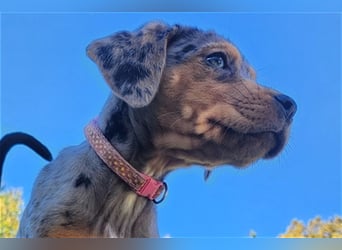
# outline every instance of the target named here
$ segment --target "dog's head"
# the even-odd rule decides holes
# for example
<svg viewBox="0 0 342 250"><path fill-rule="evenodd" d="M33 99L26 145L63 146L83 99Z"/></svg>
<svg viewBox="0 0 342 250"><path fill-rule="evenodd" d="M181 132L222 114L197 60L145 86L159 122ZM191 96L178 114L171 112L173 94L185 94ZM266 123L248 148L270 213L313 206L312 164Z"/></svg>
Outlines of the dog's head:
<svg viewBox="0 0 342 250"><path fill-rule="evenodd" d="M88 56L96 62L114 94L128 104L135 118L146 129L153 146L168 155L187 164L199 164L210 166L225 164L236 166L245 166L261 158L270 158L276 156L286 144L290 125L296 110L296 104L291 98L276 91L256 84L256 73L233 44L213 32L205 32L195 28L179 26L170 26L160 23L150 23L133 32L120 32L108 37L94 41L87 48Z"/></svg>

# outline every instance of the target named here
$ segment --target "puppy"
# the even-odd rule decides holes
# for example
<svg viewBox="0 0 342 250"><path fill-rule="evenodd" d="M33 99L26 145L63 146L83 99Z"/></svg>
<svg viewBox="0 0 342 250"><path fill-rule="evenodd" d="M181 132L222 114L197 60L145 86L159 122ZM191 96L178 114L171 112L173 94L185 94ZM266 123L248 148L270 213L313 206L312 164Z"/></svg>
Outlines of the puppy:
<svg viewBox="0 0 342 250"><path fill-rule="evenodd" d="M215 33L203 31L196 28L177 25L171 26L161 23L149 23L133 32L123 31L92 42L87 48L87 54L97 65L112 92L96 120L94 129L98 129L99 133L91 136L97 145L93 145L91 139L63 150L56 159L42 169L34 185L31 198L22 217L18 237L158 237L154 203L131 188L121 173L115 172L104 159L115 158L126 167L151 178L157 183L161 182L170 171L193 164L200 164L209 169L219 165L229 165L237 167L244 167L260 159L272 158L280 153L287 141L291 122L296 111L296 104L290 97L271 89L258 85L256 81L256 73L233 44ZM119 156L103 155L97 147L118 152Z"/></svg>

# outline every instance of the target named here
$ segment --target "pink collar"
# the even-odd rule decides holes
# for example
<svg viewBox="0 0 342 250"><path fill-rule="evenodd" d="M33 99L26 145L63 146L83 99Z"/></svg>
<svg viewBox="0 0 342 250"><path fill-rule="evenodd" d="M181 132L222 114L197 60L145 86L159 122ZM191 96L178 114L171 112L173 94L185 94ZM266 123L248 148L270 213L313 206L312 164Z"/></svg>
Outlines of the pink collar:
<svg viewBox="0 0 342 250"><path fill-rule="evenodd" d="M99 128L97 124L96 120L92 120L85 128L85 134L87 139L91 146L97 154L111 170L119 176L123 180L139 195L147 198L151 200L157 204L163 201L167 193L167 186L165 182L160 182L145 174L139 172L126 161L120 154L110 143L105 137ZM162 194L163 194L159 200L155 199Z"/></svg>

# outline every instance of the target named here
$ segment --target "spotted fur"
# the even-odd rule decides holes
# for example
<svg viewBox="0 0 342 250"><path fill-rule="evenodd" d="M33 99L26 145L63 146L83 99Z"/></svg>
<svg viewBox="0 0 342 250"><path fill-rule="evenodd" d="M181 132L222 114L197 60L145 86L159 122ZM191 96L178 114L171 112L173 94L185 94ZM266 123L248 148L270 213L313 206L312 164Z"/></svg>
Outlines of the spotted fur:
<svg viewBox="0 0 342 250"><path fill-rule="evenodd" d="M177 25L171 26L161 23L150 23L132 32L119 32L91 43L87 49L88 56L97 64L112 92L98 118L100 128L111 143L133 167L162 181L171 170L199 163L209 169L214 166L227 164L237 167L244 167L261 158L271 158L279 154L286 143L290 125L296 110L296 104L291 98L276 91L256 84L256 73L233 44L212 31L207 32L196 28ZM86 141L79 145L67 148L61 152L55 160L43 168L36 181L32 193L31 199L26 208L20 224L19 237L158 237L154 203L137 195L117 176L106 167Z"/></svg>

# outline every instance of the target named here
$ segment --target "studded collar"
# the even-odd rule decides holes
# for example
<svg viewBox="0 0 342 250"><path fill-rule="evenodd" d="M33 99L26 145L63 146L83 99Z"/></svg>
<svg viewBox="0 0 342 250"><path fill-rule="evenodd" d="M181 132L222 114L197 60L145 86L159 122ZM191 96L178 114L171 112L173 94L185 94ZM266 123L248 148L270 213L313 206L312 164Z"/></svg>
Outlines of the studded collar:
<svg viewBox="0 0 342 250"><path fill-rule="evenodd" d="M157 204L163 201L166 195L167 191L167 187L166 183L156 180L152 177L138 171L127 162L120 154L110 143L105 137L99 127L98 127L96 119L94 119L86 126L84 131L87 139L89 143L93 149L96 153L109 168L131 187L133 191L139 195L147 198L151 200ZM162 197L158 200L155 200L160 196Z"/></svg>

